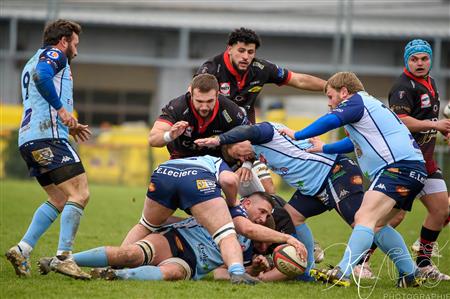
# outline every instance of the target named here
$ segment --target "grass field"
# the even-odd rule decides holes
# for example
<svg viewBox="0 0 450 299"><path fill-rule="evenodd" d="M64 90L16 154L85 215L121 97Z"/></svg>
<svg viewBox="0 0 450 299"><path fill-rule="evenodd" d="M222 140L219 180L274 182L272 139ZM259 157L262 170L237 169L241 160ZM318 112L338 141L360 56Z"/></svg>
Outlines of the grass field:
<svg viewBox="0 0 450 299"><path fill-rule="evenodd" d="M40 276L34 266L31 279L18 279L9 263L4 257L0 259L1 280L0 297L5 298L190 298L359 298L424 298L441 298L450 299L450 282L442 282L438 284L428 284L422 288L400 290L395 287L395 272L390 261L386 261L383 254L377 251L372 259L372 265L375 272L379 273L380 279L376 281L364 281L363 286L359 288L354 284L349 288L328 288L320 284L292 282L266 283L252 287L231 285L227 282L213 282L209 276L204 281L174 282L94 281L78 281L52 273L47 276ZM91 197L80 226L75 245L75 252L103 245L115 245L120 243L130 227L134 225L139 219L146 187L138 188L92 185L91 190ZM28 225L34 211L45 199L45 194L34 181L22 181L2 180L0 184L0 251L4 252L11 246L20 240ZM326 250L326 263L333 264L338 262L350 233L350 229L344 223L334 212L328 212L308 221L316 238ZM399 228L407 244L411 244L417 237L425 212L421 204L417 201L412 211ZM32 256L33 266L39 257L55 254L58 239L59 223L55 223L39 242ZM443 259L435 261L443 272L450 273L450 251L446 245ZM439 242L442 246L449 241L449 228L446 228L439 238Z"/></svg>

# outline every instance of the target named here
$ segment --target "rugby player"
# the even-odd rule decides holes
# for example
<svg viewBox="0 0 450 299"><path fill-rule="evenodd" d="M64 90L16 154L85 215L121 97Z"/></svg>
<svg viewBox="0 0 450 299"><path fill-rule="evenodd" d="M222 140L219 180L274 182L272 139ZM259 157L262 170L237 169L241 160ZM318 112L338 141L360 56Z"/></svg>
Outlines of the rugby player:
<svg viewBox="0 0 450 299"><path fill-rule="evenodd" d="M198 280L214 269L224 264L224 258L216 242L209 232L194 218L189 218L180 222L162 227L134 244L118 247L100 247L74 254L74 258L78 266L101 267L113 266L118 267L128 267L132 269L114 270L110 268L102 269L95 269L91 273L96 277L110 279L141 280L172 280L189 279ZM249 196L242 201L241 205L230 209L234 222L237 219L244 220L250 229L259 234L252 236L264 242L290 243L296 247L299 254L304 255L306 251L301 243L291 236L270 229L258 224L264 224L271 213L273 206L272 197L265 193L259 192ZM58 260L58 270L53 269L48 266L49 258L43 258L41 262L41 269L45 275L52 270L76 278L90 278L78 268L66 267L64 261ZM242 249L246 266L251 264L252 245L249 239L242 236L238 236ZM247 275L246 283L255 283L259 281ZM243 282L231 274L231 282Z"/></svg>
<svg viewBox="0 0 450 299"><path fill-rule="evenodd" d="M422 274L431 279L440 280L450 280L450 276L440 272L430 259L434 245L445 223L449 216L448 195L446 184L442 173L437 163L433 157L437 134L439 132L446 136L450 135L450 119L439 119L439 94L434 80L429 74L432 64L432 50L430 44L424 40L416 39L411 41L405 46L404 55L404 61L405 67L403 72L394 84L389 93L389 106L397 115L411 132L415 140L418 144L424 157L428 176L424 187L418 196L428 212L421 229L416 262ZM394 225L398 225L402 217Z"/></svg>
<svg viewBox="0 0 450 299"><path fill-rule="evenodd" d="M89 192L87 178L81 160L68 141L70 134L74 137L76 141L84 141L90 138L91 133L87 125L80 124L72 114L73 108L73 84L70 63L78 54L77 49L82 26L74 22L60 19L46 25L43 36L43 45L26 64L22 72L21 83L23 106L22 120L20 125L18 143L20 152L28 167L30 175L36 177L37 181L47 194L48 200L38 207L25 234L18 244L9 249L6 253L6 258L10 261L18 276L27 277L31 275L29 260L30 255L37 242L61 213L61 225L57 252L58 256L70 257L78 228L83 211L89 200Z"/></svg>
<svg viewBox="0 0 450 299"><path fill-rule="evenodd" d="M371 179L371 185L364 195L362 204L355 216L355 226L340 264L317 278L346 286L350 284L349 277L355 265L369 248L374 241L393 261L399 272L398 287L420 286L423 281L417 268L410 255L401 235L388 224L390 219L399 212L399 209L410 211L414 199L422 189L427 177L423 156L417 144L408 129L396 115L380 101L365 92L363 85L353 72L340 72L333 75L327 82L325 89L331 111L302 130L297 132L286 128L280 131L297 141L317 136L343 125L349 136L335 143L325 145L318 140L312 140L313 147L306 150L311 153L346 153L354 150L363 173Z"/></svg>
<svg viewBox="0 0 450 299"><path fill-rule="evenodd" d="M296 73L284 68L282 68L264 59L256 58L256 50L261 46L261 41L259 37L253 30L241 27L230 33L225 51L207 61L201 65L196 74L201 74L208 73L216 76L220 87L220 94L230 99L241 107L243 107L247 113L249 120L255 124L255 104L258 96L265 84L272 83L279 85L285 85L304 90L317 91L322 91L325 85L325 81L319 78L306 74Z"/></svg>
<svg viewBox="0 0 450 299"><path fill-rule="evenodd" d="M243 160L249 158L246 153L250 150L255 153L255 158L264 161L270 169L282 177L288 184L297 189L288 204L284 206L292 219L298 239L304 244L308 252L308 266L305 272L305 280L312 280L308 273L314 266L314 239L311 231L305 222L307 218L320 214L328 210L335 209L344 220L351 226L354 221L354 216L361 204L363 195L362 174L355 162L342 155L332 154L318 154L305 152L313 145L308 141L295 141L290 138L281 135L278 131L285 127L279 124L268 122L264 122L255 125L238 127L215 137L194 141L201 146L216 146L223 145L224 157Z"/></svg>

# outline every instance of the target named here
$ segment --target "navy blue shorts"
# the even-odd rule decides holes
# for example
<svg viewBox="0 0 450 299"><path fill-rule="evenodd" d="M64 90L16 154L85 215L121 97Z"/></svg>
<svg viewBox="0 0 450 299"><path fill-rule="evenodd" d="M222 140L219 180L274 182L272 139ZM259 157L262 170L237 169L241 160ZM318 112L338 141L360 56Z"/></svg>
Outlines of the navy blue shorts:
<svg viewBox="0 0 450 299"><path fill-rule="evenodd" d="M37 177L52 170L65 166L81 162L78 155L66 139L42 139L40 140L31 141L24 144L19 148L21 156L25 161L28 167L30 176L34 176Z"/></svg>
<svg viewBox="0 0 450 299"><path fill-rule="evenodd" d="M199 167L188 165L170 165L170 163L166 163L161 165L153 172L147 193L147 197L170 209L175 210L179 208L186 211L191 207L199 203L216 198L221 197L221 189L217 182L214 174L207 170Z"/></svg>
<svg viewBox="0 0 450 299"><path fill-rule="evenodd" d="M354 216L361 205L364 193L363 184L363 176L360 169L354 161L344 156L340 156L333 167L320 192L314 196L303 195L297 190L292 197L289 203L293 207L306 218L321 214L326 211L335 209L346 222L350 225L354 222Z"/></svg>
<svg viewBox="0 0 450 299"><path fill-rule="evenodd" d="M388 165L377 173L369 188L371 190L378 191L386 195L395 200L396 203L395 208L401 209L407 211L411 211L412 205L415 198L421 191L427 178L426 170L423 163L411 161L402 161Z"/></svg>

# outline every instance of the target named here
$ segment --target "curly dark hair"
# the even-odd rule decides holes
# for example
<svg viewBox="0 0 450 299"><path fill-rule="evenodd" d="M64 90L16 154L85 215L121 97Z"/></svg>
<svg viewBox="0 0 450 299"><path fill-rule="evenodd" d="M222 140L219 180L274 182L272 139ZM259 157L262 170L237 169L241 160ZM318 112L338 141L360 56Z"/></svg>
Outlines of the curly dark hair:
<svg viewBox="0 0 450 299"><path fill-rule="evenodd" d="M63 38L61 37L66 37L70 41L73 33L80 35L81 31L81 27L79 24L72 21L61 19L55 21L47 24L44 30L43 38L43 42L44 46L55 45Z"/></svg>
<svg viewBox="0 0 450 299"><path fill-rule="evenodd" d="M257 50L261 46L261 41L259 37L256 33L255 31L242 27L238 29L236 29L230 33L228 41L228 45L231 46L237 43L238 42L242 42L246 44L255 44Z"/></svg>

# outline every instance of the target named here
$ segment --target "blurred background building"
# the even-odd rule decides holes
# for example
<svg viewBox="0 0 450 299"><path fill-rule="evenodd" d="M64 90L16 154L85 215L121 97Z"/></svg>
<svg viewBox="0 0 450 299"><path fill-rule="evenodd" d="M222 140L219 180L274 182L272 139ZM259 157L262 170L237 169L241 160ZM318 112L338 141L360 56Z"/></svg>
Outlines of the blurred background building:
<svg viewBox="0 0 450 299"><path fill-rule="evenodd" d="M263 43L256 55L297 72L309 73L325 79L338 70L352 70L361 78L368 92L385 101L392 82L402 71L404 45L412 38L428 39L434 50L432 75L436 79L443 103L450 97L450 0L417 1L413 0L367 1L363 0L273 1L250 0L242 1L219 1L215 0L189 1L129 1L2 0L0 4L0 99L3 106L20 105L20 73L25 62L41 46L42 31L46 22L58 18L66 18L79 22L83 27L78 56L72 65L75 105L80 122L93 126L122 125L132 122L141 122L145 129L119 127L120 135L135 140L129 135L142 129L142 142L129 141L145 148L147 128L159 113L162 106L173 98L185 92L194 72L203 61L225 50L229 31L239 27L253 28L260 36ZM259 99L261 116L291 123L305 122L325 112L327 108L325 97L318 93L301 92L292 88L269 85L264 87ZM105 144L111 141L104 135ZM12 113L3 112L4 118ZM108 163L115 164L112 157ZM268 107L283 108L273 110Z"/></svg>

